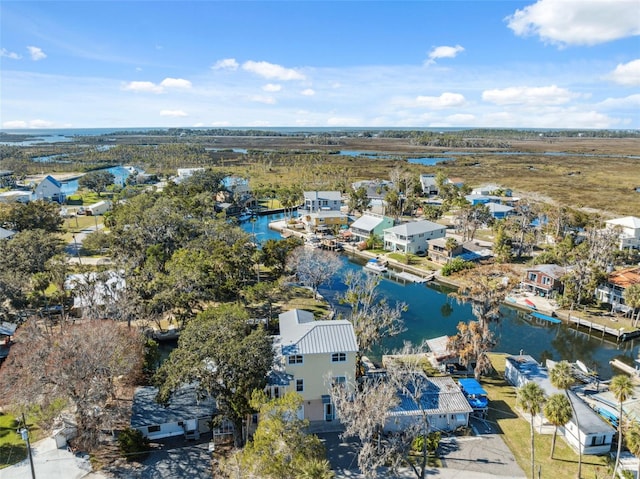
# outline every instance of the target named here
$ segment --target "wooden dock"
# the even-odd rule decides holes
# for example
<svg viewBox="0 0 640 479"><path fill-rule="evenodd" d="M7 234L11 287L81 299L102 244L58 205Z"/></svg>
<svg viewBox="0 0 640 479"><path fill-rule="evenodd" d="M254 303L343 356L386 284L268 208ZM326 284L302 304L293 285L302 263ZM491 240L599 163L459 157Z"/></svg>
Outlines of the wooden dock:
<svg viewBox="0 0 640 479"><path fill-rule="evenodd" d="M602 333L601 334L603 338L605 334L615 337L618 342L626 341L640 336L640 330L627 331L623 328L614 328L586 320L574 316L566 318L570 324L587 329L590 334L594 331Z"/></svg>
<svg viewBox="0 0 640 479"><path fill-rule="evenodd" d="M637 378L640 374L640 370L637 369L617 359L614 359L608 362L610 365L628 374L633 377Z"/></svg>

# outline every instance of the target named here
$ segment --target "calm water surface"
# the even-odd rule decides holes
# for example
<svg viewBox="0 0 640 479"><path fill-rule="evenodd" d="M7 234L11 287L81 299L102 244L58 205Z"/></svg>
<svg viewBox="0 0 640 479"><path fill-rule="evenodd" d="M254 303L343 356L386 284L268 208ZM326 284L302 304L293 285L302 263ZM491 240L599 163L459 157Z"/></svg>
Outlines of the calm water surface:
<svg viewBox="0 0 640 479"><path fill-rule="evenodd" d="M540 361L547 357L556 360L566 359L571 361L580 360L597 371L604 380L617 372L611 369L609 361L615 357L631 364L638 355L640 342L634 340L618 344L606 341L597 335L589 335L570 328L564 323L559 325L543 322L534 322L527 313L504 305L502 309L503 319L493 329L497 342L496 350L513 354L523 351ZM453 290L435 282L420 284L410 283L404 284L385 277L379 287L379 294L391 303L404 300L409 309L403 314L406 330L403 334L386 340L370 354L376 358L386 352L402 347L405 340L416 344L428 339L444 335L454 335L458 322L473 319L469 305L459 304L447 295ZM340 256L343 264L341 272L330 283L320 288L320 293L338 309L337 296L346 290L343 280L345 273L350 270L362 270L363 260L345 254ZM277 219L282 219L283 215L257 217L256 223L245 223L241 226L248 232L255 231L259 242L269 239L281 239L279 233L268 228L268 223Z"/></svg>

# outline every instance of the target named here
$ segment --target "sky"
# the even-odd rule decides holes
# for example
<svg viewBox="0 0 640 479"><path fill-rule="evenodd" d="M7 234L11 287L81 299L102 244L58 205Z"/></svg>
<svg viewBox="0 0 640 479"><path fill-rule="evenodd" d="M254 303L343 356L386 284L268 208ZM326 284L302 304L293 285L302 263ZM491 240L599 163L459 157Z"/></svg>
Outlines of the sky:
<svg viewBox="0 0 640 479"><path fill-rule="evenodd" d="M0 4L0 129L46 128L237 127L510 128L640 129L640 0L556 0L388 1L344 0L322 1L152 1L47 1L3 0Z"/></svg>

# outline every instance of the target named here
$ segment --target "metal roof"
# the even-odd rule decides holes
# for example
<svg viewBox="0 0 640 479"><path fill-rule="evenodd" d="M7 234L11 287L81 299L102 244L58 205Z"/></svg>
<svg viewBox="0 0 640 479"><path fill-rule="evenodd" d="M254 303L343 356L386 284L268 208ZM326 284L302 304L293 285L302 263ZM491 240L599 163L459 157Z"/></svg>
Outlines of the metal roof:
<svg viewBox="0 0 640 479"><path fill-rule="evenodd" d="M315 321L312 313L296 309L283 313L279 316L280 328L280 335L277 339L276 345L281 347L281 353L286 356L296 354L323 354L337 352L357 352L358 348L355 334L351 323L346 320L325 320Z"/></svg>
<svg viewBox="0 0 640 479"><path fill-rule="evenodd" d="M384 230L385 233L391 233L408 237L418 234L433 231L446 230L446 226L426 220L422 220L420 221L412 221L390 228Z"/></svg>
<svg viewBox="0 0 640 479"><path fill-rule="evenodd" d="M407 416L421 414L423 410L427 415L466 413L471 413L472 409L461 391L452 378L448 377L429 377L420 373L414 373L420 376L416 382L415 377L411 382L420 386L420 390L416 395L411 389L411 395L401 392L398 395L401 402L389 412L390 416ZM417 397L420 404L419 406L413 397ZM412 388L407 384L407 390Z"/></svg>
<svg viewBox="0 0 640 479"><path fill-rule="evenodd" d="M363 215L351 224L351 228L359 229L365 231L371 231L383 222L383 217L376 217L368 215Z"/></svg>

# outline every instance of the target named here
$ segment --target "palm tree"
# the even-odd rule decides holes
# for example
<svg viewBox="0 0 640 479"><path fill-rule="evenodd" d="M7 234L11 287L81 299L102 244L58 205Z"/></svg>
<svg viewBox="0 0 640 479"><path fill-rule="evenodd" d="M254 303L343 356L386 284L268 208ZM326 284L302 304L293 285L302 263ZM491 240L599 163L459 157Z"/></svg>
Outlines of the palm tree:
<svg viewBox="0 0 640 479"><path fill-rule="evenodd" d="M620 458L622 443L623 406L623 404L632 394L634 390L634 385L630 377L625 375L617 375L612 378L610 385L610 389L619 404L618 419L618 440L616 460L613 472L612 478L615 479Z"/></svg>
<svg viewBox="0 0 640 479"><path fill-rule="evenodd" d="M578 464L578 471L577 475L578 479L581 479L582 457L582 442L580 430L579 419L576 413L575 408L569 394L569 388L575 384L576 380L572 373L571 365L566 361L560 361L549 371L551 384L556 388L564 390L566 396L571 406L572 412L572 416L576 424L578 444L578 453L579 457Z"/></svg>
<svg viewBox="0 0 640 479"><path fill-rule="evenodd" d="M564 394L559 393L550 396L544 406L544 414L548 421L555 426L554 433L552 439L551 451L550 458L553 459L557 435L558 427L567 424L573 415L570 402Z"/></svg>
<svg viewBox="0 0 640 479"><path fill-rule="evenodd" d="M537 383L532 382L528 382L517 390L517 401L522 409L530 415L531 450L531 478L535 477L535 460L534 437L534 417L539 414L545 401L544 391L542 389Z"/></svg>
<svg viewBox="0 0 640 479"><path fill-rule="evenodd" d="M640 425L637 421L633 421L627 431L625 438L627 446L631 453L636 457L640 457ZM636 477L640 479L640 461L638 461L638 465Z"/></svg>
<svg viewBox="0 0 640 479"><path fill-rule="evenodd" d="M626 288L623 293L624 300L626 305L633 309L631 315L633 320L633 315L636 310L638 310L635 317L634 326L635 328L637 325L637 323L640 318L640 284L633 284Z"/></svg>
<svg viewBox="0 0 640 479"><path fill-rule="evenodd" d="M311 458L305 464L296 479L332 479L335 477L335 473L331 469L329 462L323 459L319 459Z"/></svg>

